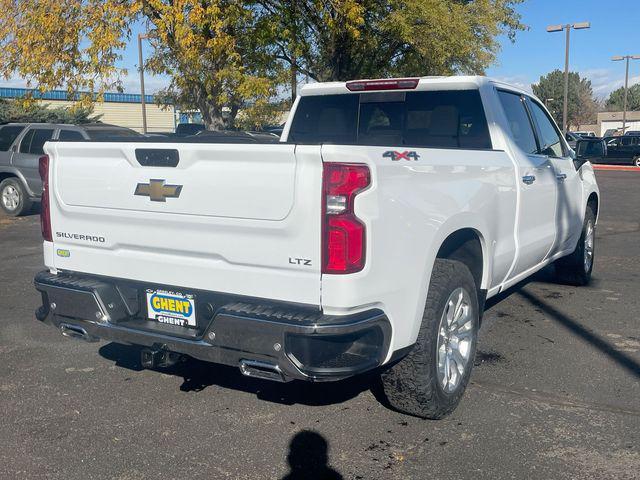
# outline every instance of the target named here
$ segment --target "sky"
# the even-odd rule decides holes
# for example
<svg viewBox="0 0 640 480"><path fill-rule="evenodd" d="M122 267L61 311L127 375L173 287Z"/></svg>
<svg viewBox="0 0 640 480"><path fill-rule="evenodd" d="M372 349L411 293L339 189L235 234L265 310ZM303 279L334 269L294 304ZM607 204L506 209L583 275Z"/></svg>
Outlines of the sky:
<svg viewBox="0 0 640 480"><path fill-rule="evenodd" d="M564 32L546 33L546 25L573 23L591 21L591 29L571 31L570 69L591 80L596 98L606 98L610 92L624 84L624 62L611 62L613 55L640 54L640 0L527 0L516 8L522 17L521 21L529 29L518 33L514 44L507 38L500 38L501 48L495 64L487 70L486 74L529 90L532 83L537 83L540 77L557 68L564 69L565 40ZM134 34L130 43L123 53L121 65L128 70L128 75L122 79L124 88L127 93L139 93L137 35L143 26L134 26ZM145 75L146 93L153 93L167 85L166 78ZM640 60L630 63L630 84L640 83ZM5 82L0 82L0 86L24 86L24 81L16 78ZM142 54L147 55L149 46L145 43Z"/></svg>
<svg viewBox="0 0 640 480"><path fill-rule="evenodd" d="M514 44L505 38L501 39L502 48L496 65L488 69L487 75L529 88L531 83L537 83L540 77L556 68L564 70L565 42L565 32L546 33L546 26L550 25L583 22L591 22L591 29L571 30L570 53L570 69L591 80L595 95L600 98L605 97L612 91L624 84L625 68L624 62L613 62L610 57L618 55L640 54L640 0L527 0L517 8L529 30L518 33ZM640 83L640 60L630 62L630 84Z"/></svg>

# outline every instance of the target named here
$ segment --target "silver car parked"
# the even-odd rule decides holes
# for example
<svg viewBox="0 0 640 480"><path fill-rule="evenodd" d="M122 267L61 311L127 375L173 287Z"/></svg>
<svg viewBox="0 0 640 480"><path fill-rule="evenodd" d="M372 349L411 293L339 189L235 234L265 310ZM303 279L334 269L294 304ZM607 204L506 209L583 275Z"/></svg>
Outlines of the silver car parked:
<svg viewBox="0 0 640 480"><path fill-rule="evenodd" d="M100 123L87 124L79 126L63 124L33 123L10 123L0 127L0 208L7 214L11 216L18 216L28 213L31 209L33 204L40 201L42 185L38 169L40 156L44 155L43 146L48 141L65 141L104 140L110 137L141 136L137 132L126 128Z"/></svg>

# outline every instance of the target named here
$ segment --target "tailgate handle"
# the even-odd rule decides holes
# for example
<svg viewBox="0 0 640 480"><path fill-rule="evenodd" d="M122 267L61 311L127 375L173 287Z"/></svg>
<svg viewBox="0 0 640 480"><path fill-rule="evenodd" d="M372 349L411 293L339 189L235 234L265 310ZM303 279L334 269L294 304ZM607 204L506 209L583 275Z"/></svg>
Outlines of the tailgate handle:
<svg viewBox="0 0 640 480"><path fill-rule="evenodd" d="M135 149L135 155L137 160L141 166L150 167L176 167L179 162L179 152L175 149Z"/></svg>

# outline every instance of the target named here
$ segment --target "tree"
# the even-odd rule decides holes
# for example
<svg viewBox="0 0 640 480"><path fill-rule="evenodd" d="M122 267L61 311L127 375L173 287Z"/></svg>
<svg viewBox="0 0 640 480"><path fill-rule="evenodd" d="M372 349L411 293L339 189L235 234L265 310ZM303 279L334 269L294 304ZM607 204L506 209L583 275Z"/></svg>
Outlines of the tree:
<svg viewBox="0 0 640 480"><path fill-rule="evenodd" d="M94 99L91 93L121 88L121 76L126 72L116 66L122 50L131 37L130 24L143 21L149 31L149 38L156 50L146 65L151 71L170 75L170 86L158 96L165 101L173 100L182 106L200 109L206 124L212 129L228 127L239 110L245 105L261 107L276 93L277 65L266 59L264 41L271 37L259 29L265 27L250 3L242 0L0 0L0 72L6 77L17 73L42 91L66 86L71 98L75 92L86 90L90 93L80 100L88 104ZM225 107L230 108L229 122L223 114Z"/></svg>
<svg viewBox="0 0 640 480"><path fill-rule="evenodd" d="M482 73L494 60L499 47L497 37L503 33L513 40L515 33L524 28L514 7L524 0L153 0L0 0L0 73L7 77L17 74L42 91L65 86L71 96L82 89L90 92L81 99L88 104L94 99L92 93L121 88L122 69L117 66L122 50L131 39L131 24L142 23L155 50L145 66L153 72L168 75L171 84L156 97L160 103L172 102L183 108L200 110L207 126L214 129L231 127L240 110L246 113L245 118L260 118L277 97L278 87L286 81L286 69L290 68L294 80L301 74L320 81L374 77L468 73Z"/></svg>
<svg viewBox="0 0 640 480"><path fill-rule="evenodd" d="M171 101L182 108L198 108L206 125L214 129L228 128L232 126L240 109L250 110L254 108L261 110L275 97L282 70L267 53L267 46L270 38L266 23L250 4L240 0L185 0L178 2L159 0L146 0L142 12L149 22L151 41L155 48L154 53L146 65L152 72L170 75L171 85L159 94L158 101L163 104ZM222 113L228 108L228 116Z"/></svg>
<svg viewBox="0 0 640 480"><path fill-rule="evenodd" d="M612 111L622 111L624 107L624 86L611 93L607 100L605 105L607 110ZM627 110L631 111L636 110L640 110L640 84L636 84L628 88Z"/></svg>
<svg viewBox="0 0 640 480"><path fill-rule="evenodd" d="M568 125L577 127L582 124L594 123L598 108L597 102L593 99L592 83L575 72L569 72L568 107ZM541 76L539 82L531 85L533 92L547 107L558 124L562 126L564 90L564 71L554 70L545 76Z"/></svg>
<svg viewBox="0 0 640 480"><path fill-rule="evenodd" d="M503 33L513 40L516 32L524 28L514 7L524 0L336 0L328 2L321 0L257 0L267 14L274 19L275 29L280 33L274 45L274 54L301 73L317 81L336 81L394 76L446 75L460 73L482 73L494 60L499 47L497 36Z"/></svg>
<svg viewBox="0 0 640 480"><path fill-rule="evenodd" d="M116 66L116 62L120 57L118 52L126 45L126 39L130 32L130 22L135 13L135 7L126 1L106 0L0 0L0 73L6 77L16 74L43 91L62 87L66 88L71 99L78 92L85 91L89 93L78 100L82 103L89 104L93 101L93 93L121 88L120 75L125 72Z"/></svg>
<svg viewBox="0 0 640 480"><path fill-rule="evenodd" d="M22 99L8 100L1 99L0 102L0 124L12 122L39 123L51 123L80 124L98 121L99 116L92 116L93 108L89 107L78 106L74 107L52 107L48 104L32 102L26 102Z"/></svg>

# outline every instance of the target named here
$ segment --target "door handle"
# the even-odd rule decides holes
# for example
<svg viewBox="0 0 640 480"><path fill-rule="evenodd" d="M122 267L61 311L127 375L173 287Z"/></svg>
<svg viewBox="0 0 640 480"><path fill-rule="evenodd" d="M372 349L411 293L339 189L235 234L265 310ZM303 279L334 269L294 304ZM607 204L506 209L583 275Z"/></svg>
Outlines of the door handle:
<svg viewBox="0 0 640 480"><path fill-rule="evenodd" d="M558 174L557 177L558 181L563 182L567 177L567 175L563 173L564 174Z"/></svg>
<svg viewBox="0 0 640 480"><path fill-rule="evenodd" d="M533 175L526 175L522 177L522 181L527 185L531 185L534 181L535 183L536 177Z"/></svg>

